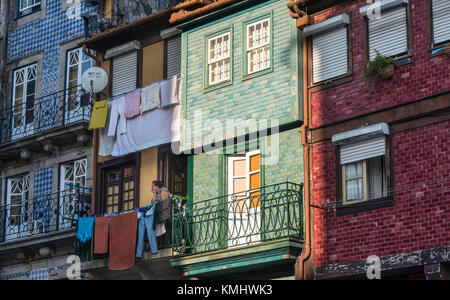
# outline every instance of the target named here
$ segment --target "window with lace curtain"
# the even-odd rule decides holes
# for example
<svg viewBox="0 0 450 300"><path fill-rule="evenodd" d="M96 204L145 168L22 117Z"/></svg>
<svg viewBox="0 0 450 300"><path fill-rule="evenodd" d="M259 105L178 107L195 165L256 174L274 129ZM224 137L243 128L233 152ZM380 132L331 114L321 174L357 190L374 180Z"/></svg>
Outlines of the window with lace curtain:
<svg viewBox="0 0 450 300"><path fill-rule="evenodd" d="M336 170L338 170L337 179L337 187L336 202L337 208L348 207L368 209L363 205L377 203L378 207L386 205L392 200L393 193L389 190L392 185L392 174L390 166L390 146L389 129L385 122L333 135L332 142L337 146Z"/></svg>

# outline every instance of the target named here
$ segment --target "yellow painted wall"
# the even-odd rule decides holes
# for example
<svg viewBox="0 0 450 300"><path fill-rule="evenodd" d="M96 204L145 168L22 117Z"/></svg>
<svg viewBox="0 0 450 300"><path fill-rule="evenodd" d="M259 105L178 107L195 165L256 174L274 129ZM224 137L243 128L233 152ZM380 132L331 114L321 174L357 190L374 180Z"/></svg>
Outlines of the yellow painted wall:
<svg viewBox="0 0 450 300"><path fill-rule="evenodd" d="M154 82L164 79L164 41L162 41L148 46L143 48L143 58L142 81L142 86L144 87Z"/></svg>
<svg viewBox="0 0 450 300"><path fill-rule="evenodd" d="M158 150L158 147L154 147L152 148L141 151L140 181L140 206L149 205L153 197L153 193L151 191L151 182L157 179Z"/></svg>
<svg viewBox="0 0 450 300"><path fill-rule="evenodd" d="M110 77L110 60L106 60L101 62L100 67L105 70L108 76L109 79ZM98 163L100 163L111 159L114 158L110 156L106 157L98 155ZM108 84L105 90L106 91L106 95L105 99L109 97L109 84ZM100 139L98 136L98 143L100 146ZM103 94L99 94L102 95L99 97L103 98Z"/></svg>

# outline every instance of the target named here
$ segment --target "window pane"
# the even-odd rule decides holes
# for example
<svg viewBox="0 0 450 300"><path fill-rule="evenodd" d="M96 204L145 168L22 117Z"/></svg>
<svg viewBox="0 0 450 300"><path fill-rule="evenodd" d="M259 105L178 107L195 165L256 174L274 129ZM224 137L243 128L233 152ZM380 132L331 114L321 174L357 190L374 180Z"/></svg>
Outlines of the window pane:
<svg viewBox="0 0 450 300"><path fill-rule="evenodd" d="M363 195L363 179L357 179L355 180L348 180L346 183L346 201L362 200L364 196Z"/></svg>
<svg viewBox="0 0 450 300"><path fill-rule="evenodd" d="M368 189L369 192L368 197L370 199L376 199L388 196L387 195L386 186L385 168L384 165L385 161L385 157L379 157L370 159L367 161Z"/></svg>
<svg viewBox="0 0 450 300"><path fill-rule="evenodd" d="M246 168L245 163L246 163L245 159L243 160L235 160L233 163L233 175L236 176L245 176L246 172Z"/></svg>
<svg viewBox="0 0 450 300"><path fill-rule="evenodd" d="M346 165L345 170L346 172L345 177L348 179L352 178L361 177L363 176L363 162L355 162L357 163L348 164Z"/></svg>
<svg viewBox="0 0 450 300"><path fill-rule="evenodd" d="M233 193L239 193L245 191L246 191L246 179L244 178L237 178L233 179Z"/></svg>

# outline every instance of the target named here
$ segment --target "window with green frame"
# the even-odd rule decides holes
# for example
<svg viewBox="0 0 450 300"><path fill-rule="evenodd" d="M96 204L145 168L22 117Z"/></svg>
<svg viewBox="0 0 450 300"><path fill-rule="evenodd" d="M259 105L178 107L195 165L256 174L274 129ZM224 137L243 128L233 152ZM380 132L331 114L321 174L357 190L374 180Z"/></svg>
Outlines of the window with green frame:
<svg viewBox="0 0 450 300"><path fill-rule="evenodd" d="M265 16L258 19L247 22L244 25L245 56L244 72L244 76L248 76L272 69L272 20L271 16Z"/></svg>

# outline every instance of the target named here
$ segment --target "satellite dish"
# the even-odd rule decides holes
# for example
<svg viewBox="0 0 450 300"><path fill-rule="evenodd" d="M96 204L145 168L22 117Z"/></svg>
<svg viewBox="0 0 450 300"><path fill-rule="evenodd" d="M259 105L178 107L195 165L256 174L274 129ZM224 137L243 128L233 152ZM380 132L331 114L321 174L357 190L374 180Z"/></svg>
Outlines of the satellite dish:
<svg viewBox="0 0 450 300"><path fill-rule="evenodd" d="M102 91L106 88L108 81L108 77L106 71L101 68L97 67L91 67L83 73L81 81L82 81L82 86L86 91L94 93L98 93Z"/></svg>

